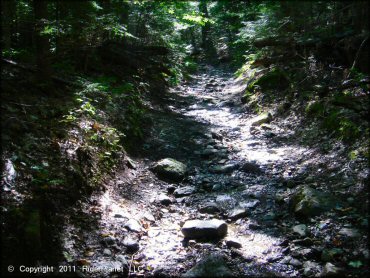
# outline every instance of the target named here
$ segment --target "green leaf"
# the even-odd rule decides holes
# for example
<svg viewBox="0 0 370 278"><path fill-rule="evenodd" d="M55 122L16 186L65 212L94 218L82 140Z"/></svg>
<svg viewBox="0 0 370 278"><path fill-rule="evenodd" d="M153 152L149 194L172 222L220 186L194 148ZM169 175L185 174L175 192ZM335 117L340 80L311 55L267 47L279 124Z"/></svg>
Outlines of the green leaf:
<svg viewBox="0 0 370 278"><path fill-rule="evenodd" d="M364 264L360 261L351 261L347 264L350 266L354 268L359 268Z"/></svg>

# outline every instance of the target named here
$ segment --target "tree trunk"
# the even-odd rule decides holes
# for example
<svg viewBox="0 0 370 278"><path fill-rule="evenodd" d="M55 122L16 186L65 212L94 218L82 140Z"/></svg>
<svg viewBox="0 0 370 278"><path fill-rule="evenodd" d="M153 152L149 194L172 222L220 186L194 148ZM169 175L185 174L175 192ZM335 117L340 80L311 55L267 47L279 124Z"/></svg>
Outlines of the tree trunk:
<svg viewBox="0 0 370 278"><path fill-rule="evenodd" d="M201 30L202 38L202 48L206 50L210 48L211 48L211 42L209 37L210 29L210 24L211 23L207 22L202 26ZM200 1L199 6L199 10L203 15L207 20L209 17L207 6L207 3L204 1Z"/></svg>
<svg viewBox="0 0 370 278"><path fill-rule="evenodd" d="M42 34L46 24L47 16L47 2L44 0L34 0L33 3L34 12L35 20L35 36L36 58L37 66L38 70L37 73L37 77L41 83L49 83L51 80L51 73L52 75L50 60L50 45L49 40L47 36Z"/></svg>
<svg viewBox="0 0 370 278"><path fill-rule="evenodd" d="M11 34L12 14L10 4L12 3L9 1L3 1L1 2L2 14L2 46L3 50L6 50L11 48Z"/></svg>

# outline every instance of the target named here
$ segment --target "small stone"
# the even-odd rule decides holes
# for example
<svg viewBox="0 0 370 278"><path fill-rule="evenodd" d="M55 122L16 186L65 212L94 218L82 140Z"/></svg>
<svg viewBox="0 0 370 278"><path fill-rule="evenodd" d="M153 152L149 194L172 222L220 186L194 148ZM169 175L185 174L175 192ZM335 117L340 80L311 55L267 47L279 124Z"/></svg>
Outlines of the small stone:
<svg viewBox="0 0 370 278"><path fill-rule="evenodd" d="M247 216L248 212L245 208L237 207L238 208L234 208L229 214L228 217L233 220L236 220L243 217Z"/></svg>
<svg viewBox="0 0 370 278"><path fill-rule="evenodd" d="M294 266L299 267L303 265L302 262L297 259L293 258L291 258L289 262L289 264Z"/></svg>
<svg viewBox="0 0 370 278"><path fill-rule="evenodd" d="M103 250L103 255L106 256L111 256L112 254L112 252L110 250L106 248L106 249Z"/></svg>
<svg viewBox="0 0 370 278"><path fill-rule="evenodd" d="M212 191L221 191L223 189L223 185L221 184L214 184L212 187Z"/></svg>
<svg viewBox="0 0 370 278"><path fill-rule="evenodd" d="M163 205L167 206L171 204L172 202L171 198L164 194L161 194L157 196L157 201Z"/></svg>
<svg viewBox="0 0 370 278"><path fill-rule="evenodd" d="M129 264L125 257L123 256L125 255L117 255L116 258L116 260L120 262L122 264L123 268L128 268Z"/></svg>
<svg viewBox="0 0 370 278"><path fill-rule="evenodd" d="M340 276L343 272L343 269L337 267L331 263L327 262L324 267L323 274L325 276L331 276L336 277Z"/></svg>
<svg viewBox="0 0 370 278"><path fill-rule="evenodd" d="M130 231L137 232L141 232L142 230L142 228L138 221L134 219L131 219L125 223L124 227L128 229Z"/></svg>
<svg viewBox="0 0 370 278"><path fill-rule="evenodd" d="M300 225L296 225L292 228L293 232L298 234L302 237L306 236L308 231L307 226L304 224L298 224Z"/></svg>
<svg viewBox="0 0 370 278"><path fill-rule="evenodd" d="M260 202L259 200L253 200L249 201L240 203L240 207L246 208L249 209L253 209L257 207Z"/></svg>
<svg viewBox="0 0 370 278"><path fill-rule="evenodd" d="M112 236L106 236L108 237L104 237L102 240L102 242L106 245L104 246L109 246L114 244L116 241L116 239Z"/></svg>
<svg viewBox="0 0 370 278"><path fill-rule="evenodd" d="M125 238L123 242L121 243L128 249L126 250L130 253L134 253L138 251L140 247L139 248L139 243L135 240L131 238Z"/></svg>
<svg viewBox="0 0 370 278"><path fill-rule="evenodd" d="M313 244L313 240L311 238L307 237L303 239L299 239L293 240L293 243L298 245L307 246L312 246Z"/></svg>
<svg viewBox="0 0 370 278"><path fill-rule="evenodd" d="M216 203L212 202L209 202L205 204L199 208L199 212L204 213L212 214L219 213L220 211L220 210Z"/></svg>
<svg viewBox="0 0 370 278"><path fill-rule="evenodd" d="M316 277L320 276L321 273L322 275L322 268L319 264L312 261L305 261L303 265L303 273L305 276Z"/></svg>
<svg viewBox="0 0 370 278"><path fill-rule="evenodd" d="M131 158L127 157L126 158L126 165L130 168L136 170L137 168L136 164L134 162Z"/></svg>
<svg viewBox="0 0 370 278"><path fill-rule="evenodd" d="M216 219L210 220L190 220L186 221L181 230L185 238L193 239L202 238L208 238L208 239L224 237L227 233L227 225L224 221Z"/></svg>
<svg viewBox="0 0 370 278"><path fill-rule="evenodd" d="M226 241L226 246L229 248L236 248L238 249L242 247L242 244L238 241L235 239L230 239Z"/></svg>
<svg viewBox="0 0 370 278"><path fill-rule="evenodd" d="M225 174L233 172L239 166L236 164L227 164L225 165L218 165L210 167L209 170L212 173Z"/></svg>
<svg viewBox="0 0 370 278"><path fill-rule="evenodd" d="M186 187L177 188L174 192L174 196L177 197L181 197L190 195L196 192L196 188L193 186L184 186Z"/></svg>

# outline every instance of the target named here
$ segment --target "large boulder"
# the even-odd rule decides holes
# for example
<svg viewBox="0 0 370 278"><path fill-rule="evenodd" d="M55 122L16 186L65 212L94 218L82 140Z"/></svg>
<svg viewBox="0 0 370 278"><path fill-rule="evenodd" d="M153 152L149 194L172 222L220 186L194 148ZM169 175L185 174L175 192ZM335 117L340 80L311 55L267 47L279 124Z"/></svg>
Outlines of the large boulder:
<svg viewBox="0 0 370 278"><path fill-rule="evenodd" d="M185 273L182 277L232 277L233 275L231 271L227 266L222 256L222 255L217 254L213 254L204 258L198 262L195 266Z"/></svg>
<svg viewBox="0 0 370 278"><path fill-rule="evenodd" d="M197 239L201 238L206 239L212 239L224 237L227 233L227 225L224 221L216 219L212 219L210 220L190 220L186 221L181 230L185 238L192 239Z"/></svg>
<svg viewBox="0 0 370 278"><path fill-rule="evenodd" d="M305 217L311 217L319 215L324 212L330 210L335 207L336 203L336 199L331 195L327 193L316 190L306 185L299 188L293 196L291 204L294 211L297 215Z"/></svg>
<svg viewBox="0 0 370 278"><path fill-rule="evenodd" d="M170 158L166 158L157 162L152 169L154 173L156 173L159 178L166 180L176 181L180 181L185 177L187 170L187 169L186 165L174 159Z"/></svg>

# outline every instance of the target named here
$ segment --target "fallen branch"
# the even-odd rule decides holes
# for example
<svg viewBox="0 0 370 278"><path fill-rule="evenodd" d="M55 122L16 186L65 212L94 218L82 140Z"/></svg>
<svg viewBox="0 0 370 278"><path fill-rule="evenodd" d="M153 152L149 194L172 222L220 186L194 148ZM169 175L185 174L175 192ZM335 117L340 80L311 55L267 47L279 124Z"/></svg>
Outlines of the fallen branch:
<svg viewBox="0 0 370 278"><path fill-rule="evenodd" d="M33 66L29 65L22 64L18 62L16 62L12 60L4 59L3 57L2 62L8 65L10 65L20 69L25 70L32 72L37 72L37 68ZM52 76L51 79L57 82L62 83L67 85L81 87L81 85L75 82L63 79L63 78L56 76Z"/></svg>

